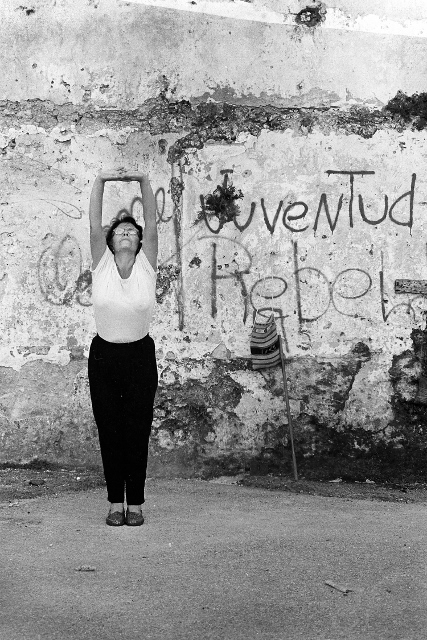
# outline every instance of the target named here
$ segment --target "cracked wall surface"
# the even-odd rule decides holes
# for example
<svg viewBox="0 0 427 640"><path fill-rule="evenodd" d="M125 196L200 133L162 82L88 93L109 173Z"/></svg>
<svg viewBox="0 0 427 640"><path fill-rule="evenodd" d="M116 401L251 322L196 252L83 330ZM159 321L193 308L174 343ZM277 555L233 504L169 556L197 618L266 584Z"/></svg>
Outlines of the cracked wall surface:
<svg viewBox="0 0 427 640"><path fill-rule="evenodd" d="M1 59L8 72L0 78L0 330L0 462L23 462L38 458L65 463L100 464L99 451L90 405L86 372L88 349L95 331L91 299L88 205L92 183L99 170L123 166L149 172L155 193L160 236L156 315L151 332L157 345L160 379L151 445L150 472L159 475L197 475L240 471L258 459L269 469L289 467L289 446L280 370L252 371L248 345L254 310L274 313L288 362L288 382L299 464L306 469L340 459L371 476L406 467L419 474L423 468L426 394L421 393L427 374L424 353L426 304L423 293L395 293L397 279L424 280L426 271L425 210L426 110L424 12L416 19L394 3L356 2L350 15L344 3L301 3L254 2L247 16L222 15L229 3L202 3L197 11L159 7L157 2L85 1L37 0L28 5L9 0L1 6ZM107 184L105 195L105 225L123 209L142 219L141 202L132 184ZM230 184L241 194L238 216L207 215L207 195Z"/></svg>

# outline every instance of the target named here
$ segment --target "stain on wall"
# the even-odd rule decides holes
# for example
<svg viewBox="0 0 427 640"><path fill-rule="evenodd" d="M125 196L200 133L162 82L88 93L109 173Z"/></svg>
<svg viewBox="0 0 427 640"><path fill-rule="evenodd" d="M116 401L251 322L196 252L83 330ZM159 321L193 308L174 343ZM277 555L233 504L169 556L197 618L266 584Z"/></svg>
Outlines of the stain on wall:
<svg viewBox="0 0 427 640"><path fill-rule="evenodd" d="M427 124L427 93L421 92L409 96L404 94L402 91L398 91L396 95L388 102L385 109L397 118L399 117L406 123L411 123L417 131L425 128Z"/></svg>
<svg viewBox="0 0 427 640"><path fill-rule="evenodd" d="M313 28L318 26L325 20L326 14L326 7L323 3L319 3L314 6L307 6L303 9L299 11L295 17L295 22L299 25L309 28Z"/></svg>

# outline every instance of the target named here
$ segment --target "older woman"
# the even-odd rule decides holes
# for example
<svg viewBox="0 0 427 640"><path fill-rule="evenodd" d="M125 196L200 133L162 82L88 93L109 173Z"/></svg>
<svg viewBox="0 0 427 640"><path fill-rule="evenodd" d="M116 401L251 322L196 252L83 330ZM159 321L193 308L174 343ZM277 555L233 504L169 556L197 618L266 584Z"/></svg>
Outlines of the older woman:
<svg viewBox="0 0 427 640"><path fill-rule="evenodd" d="M148 333L155 303L156 265L158 244L154 195L147 176L137 173L102 173L95 179L90 200L90 238L92 258L92 295L97 333L92 342L89 355L88 370L92 406L98 433L110 507L105 523L112 526L128 525L138 526L144 523L141 507L143 503L149 439L153 416L153 405L158 381L154 342ZM131 215L116 219L105 235L102 225L102 206L104 186L107 181L135 181L140 184L144 219L144 231ZM125 497L127 505L126 514L124 509Z"/></svg>

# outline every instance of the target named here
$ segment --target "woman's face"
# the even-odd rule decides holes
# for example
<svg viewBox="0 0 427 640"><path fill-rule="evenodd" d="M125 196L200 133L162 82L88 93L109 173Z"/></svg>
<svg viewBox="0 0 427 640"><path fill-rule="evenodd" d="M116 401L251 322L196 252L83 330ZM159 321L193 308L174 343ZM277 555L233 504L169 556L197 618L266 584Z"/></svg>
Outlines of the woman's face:
<svg viewBox="0 0 427 640"><path fill-rule="evenodd" d="M132 223L125 222L117 226L113 233L112 242L114 250L114 253L121 250L126 250L136 252L139 245L139 238L138 231Z"/></svg>

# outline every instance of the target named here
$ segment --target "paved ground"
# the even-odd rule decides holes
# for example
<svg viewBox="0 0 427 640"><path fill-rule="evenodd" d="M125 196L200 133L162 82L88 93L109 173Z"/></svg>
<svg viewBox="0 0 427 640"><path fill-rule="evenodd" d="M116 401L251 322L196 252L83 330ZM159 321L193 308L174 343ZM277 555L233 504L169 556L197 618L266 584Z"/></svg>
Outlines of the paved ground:
<svg viewBox="0 0 427 640"><path fill-rule="evenodd" d="M150 640L371 640L421 640L427 637L427 546L426 542L427 504L324 497L194 480L148 480L145 526L113 528L104 525L106 506L104 487L0 503L0 564L2 571L0 586L0 639L11 640ZM324 582L328 581L350 590L346 595Z"/></svg>

